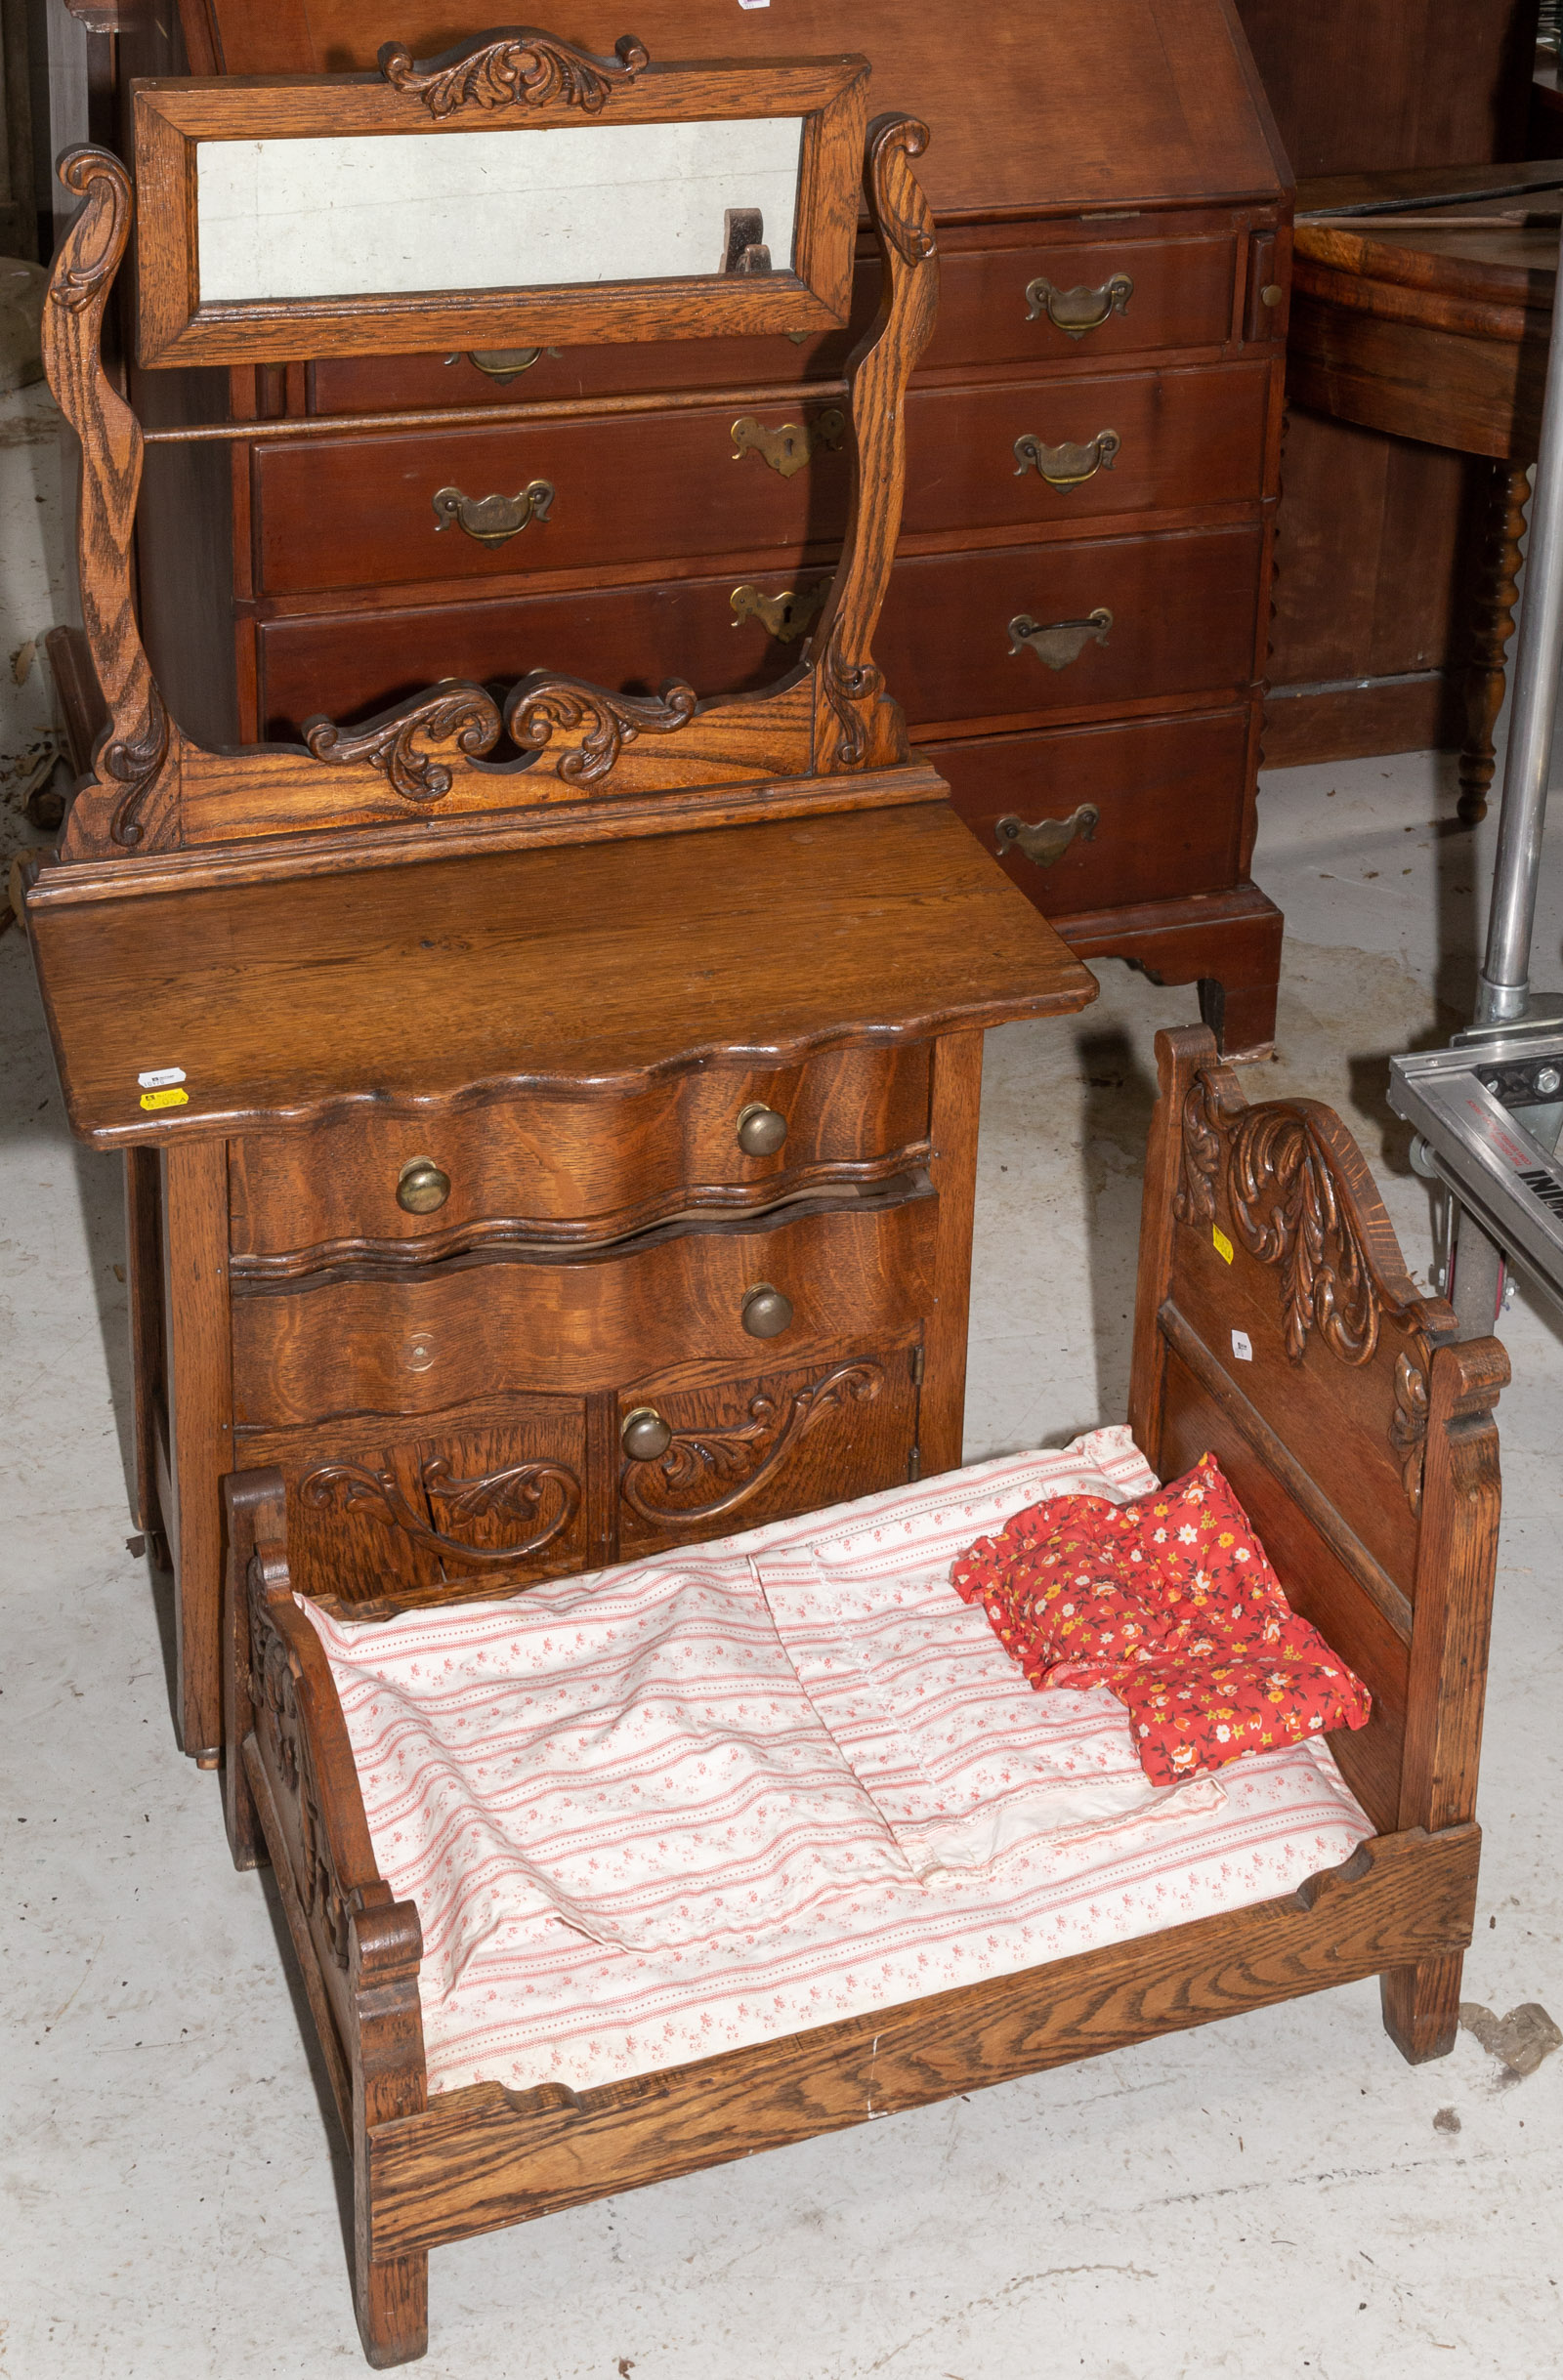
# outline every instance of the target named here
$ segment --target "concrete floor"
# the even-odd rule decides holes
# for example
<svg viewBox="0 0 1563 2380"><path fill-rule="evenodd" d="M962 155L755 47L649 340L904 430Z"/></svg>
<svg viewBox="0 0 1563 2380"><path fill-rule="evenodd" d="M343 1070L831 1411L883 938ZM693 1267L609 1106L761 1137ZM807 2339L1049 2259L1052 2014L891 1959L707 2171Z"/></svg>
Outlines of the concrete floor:
<svg viewBox="0 0 1563 2380"><path fill-rule="evenodd" d="M435 2253L429 2380L1251 2380L1259 2372L1332 2380L1483 2380L1562 2372L1563 2055L1519 2083L1465 2033L1446 2062L1411 2070L1380 2031L1375 1987L1362 1984ZM1 1844L11 1894L0 2002L9 2021L0 2095L0 2379L244 2380L361 2369L342 2252L343 2165L279 1950L282 1931L270 1881L230 1869L213 1782L175 1755L170 1734L166 1608L146 1564L126 1553L127 1376L118 1168L67 1141L21 936L0 940L0 1163L7 1554ZM1193 991L1162 991L1112 963L1097 1007L1070 1024L1011 1027L993 1035L985 1098L968 1454L1034 1443L1122 1413L1152 1032L1196 1015ZM1256 874L1289 918L1278 1058L1246 1076L1250 1095L1306 1091L1342 1108L1379 1176L1414 1271L1430 1264L1427 1202L1382 1097L1387 1053L1445 1033L1466 1006L1484 853L1454 825L1450 764L1413 755L1271 778ZM1500 1409L1506 1506L1481 1814L1487 1832L1480 1917L1464 1988L1499 2013L1536 1999L1563 2013L1555 1848L1563 1790L1556 1425L1563 1349L1552 1323L1521 1301L1504 1322L1517 1379ZM1563 900L1544 905L1538 980L1563 984Z"/></svg>

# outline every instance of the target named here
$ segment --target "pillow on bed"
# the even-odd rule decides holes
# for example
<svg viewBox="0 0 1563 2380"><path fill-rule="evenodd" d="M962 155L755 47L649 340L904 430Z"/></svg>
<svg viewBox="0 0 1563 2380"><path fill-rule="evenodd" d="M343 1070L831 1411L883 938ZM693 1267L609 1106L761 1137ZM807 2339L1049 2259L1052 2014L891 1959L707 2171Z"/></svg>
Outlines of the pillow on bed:
<svg viewBox="0 0 1563 2380"><path fill-rule="evenodd" d="M1340 1727L1361 1728L1370 1714L1370 1694L1309 1623L1291 1610L1263 1548L1211 1454L1182 1479L1120 1506L1086 1495L1058 1497L1018 1514L998 1535L980 1539L954 1564L950 1581L965 1601L981 1603L996 1635L1038 1690L1106 1688L1126 1705L1142 1767L1154 1783L1166 1784L1219 1768L1245 1754Z"/></svg>

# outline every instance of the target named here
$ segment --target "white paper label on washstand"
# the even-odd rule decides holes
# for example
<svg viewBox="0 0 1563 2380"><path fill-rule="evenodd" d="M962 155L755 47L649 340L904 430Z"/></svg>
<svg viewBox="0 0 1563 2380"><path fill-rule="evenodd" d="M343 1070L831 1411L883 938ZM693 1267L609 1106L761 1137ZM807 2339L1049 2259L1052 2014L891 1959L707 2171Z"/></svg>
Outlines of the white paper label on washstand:
<svg viewBox="0 0 1563 2380"><path fill-rule="evenodd" d="M1233 1356L1243 1361L1250 1361L1254 1358L1251 1342L1247 1334L1234 1329L1231 1333Z"/></svg>

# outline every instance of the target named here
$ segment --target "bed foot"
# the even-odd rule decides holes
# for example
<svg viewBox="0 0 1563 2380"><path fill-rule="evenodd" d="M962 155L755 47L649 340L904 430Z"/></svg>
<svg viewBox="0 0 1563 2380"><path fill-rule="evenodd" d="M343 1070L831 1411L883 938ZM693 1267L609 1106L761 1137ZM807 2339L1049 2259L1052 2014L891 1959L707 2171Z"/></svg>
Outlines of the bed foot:
<svg viewBox="0 0 1563 2380"><path fill-rule="evenodd" d="M1387 2033L1408 2063L1420 2064L1447 2055L1453 2048L1457 2032L1463 1957L1455 1954L1385 1972L1380 1978L1382 2016Z"/></svg>
<svg viewBox="0 0 1563 2380"><path fill-rule="evenodd" d="M428 2251L375 2263L360 2257L355 2276L356 2308L364 2356L374 2369L388 2368L423 2357L428 2346L427 2310Z"/></svg>

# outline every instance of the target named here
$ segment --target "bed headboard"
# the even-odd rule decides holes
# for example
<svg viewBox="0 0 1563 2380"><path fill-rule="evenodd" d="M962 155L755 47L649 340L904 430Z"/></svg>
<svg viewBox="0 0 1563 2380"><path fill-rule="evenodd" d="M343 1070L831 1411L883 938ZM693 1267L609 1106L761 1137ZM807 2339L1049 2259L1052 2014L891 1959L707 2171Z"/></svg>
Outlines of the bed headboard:
<svg viewBox="0 0 1563 2380"><path fill-rule="evenodd" d="M1495 1399L1509 1377L1506 1354L1495 1337L1456 1344L1454 1310L1413 1283L1365 1159L1335 1113L1315 1101L1249 1103L1204 1027L1158 1034L1159 1096L1147 1151L1129 1418L1137 1441L1162 1478L1175 1477L1211 1449L1251 1516L1291 1601L1369 1685L1375 1705L1367 1729L1331 1738L1342 1772L1380 1831L1453 1825L1473 1816L1500 1506Z"/></svg>

